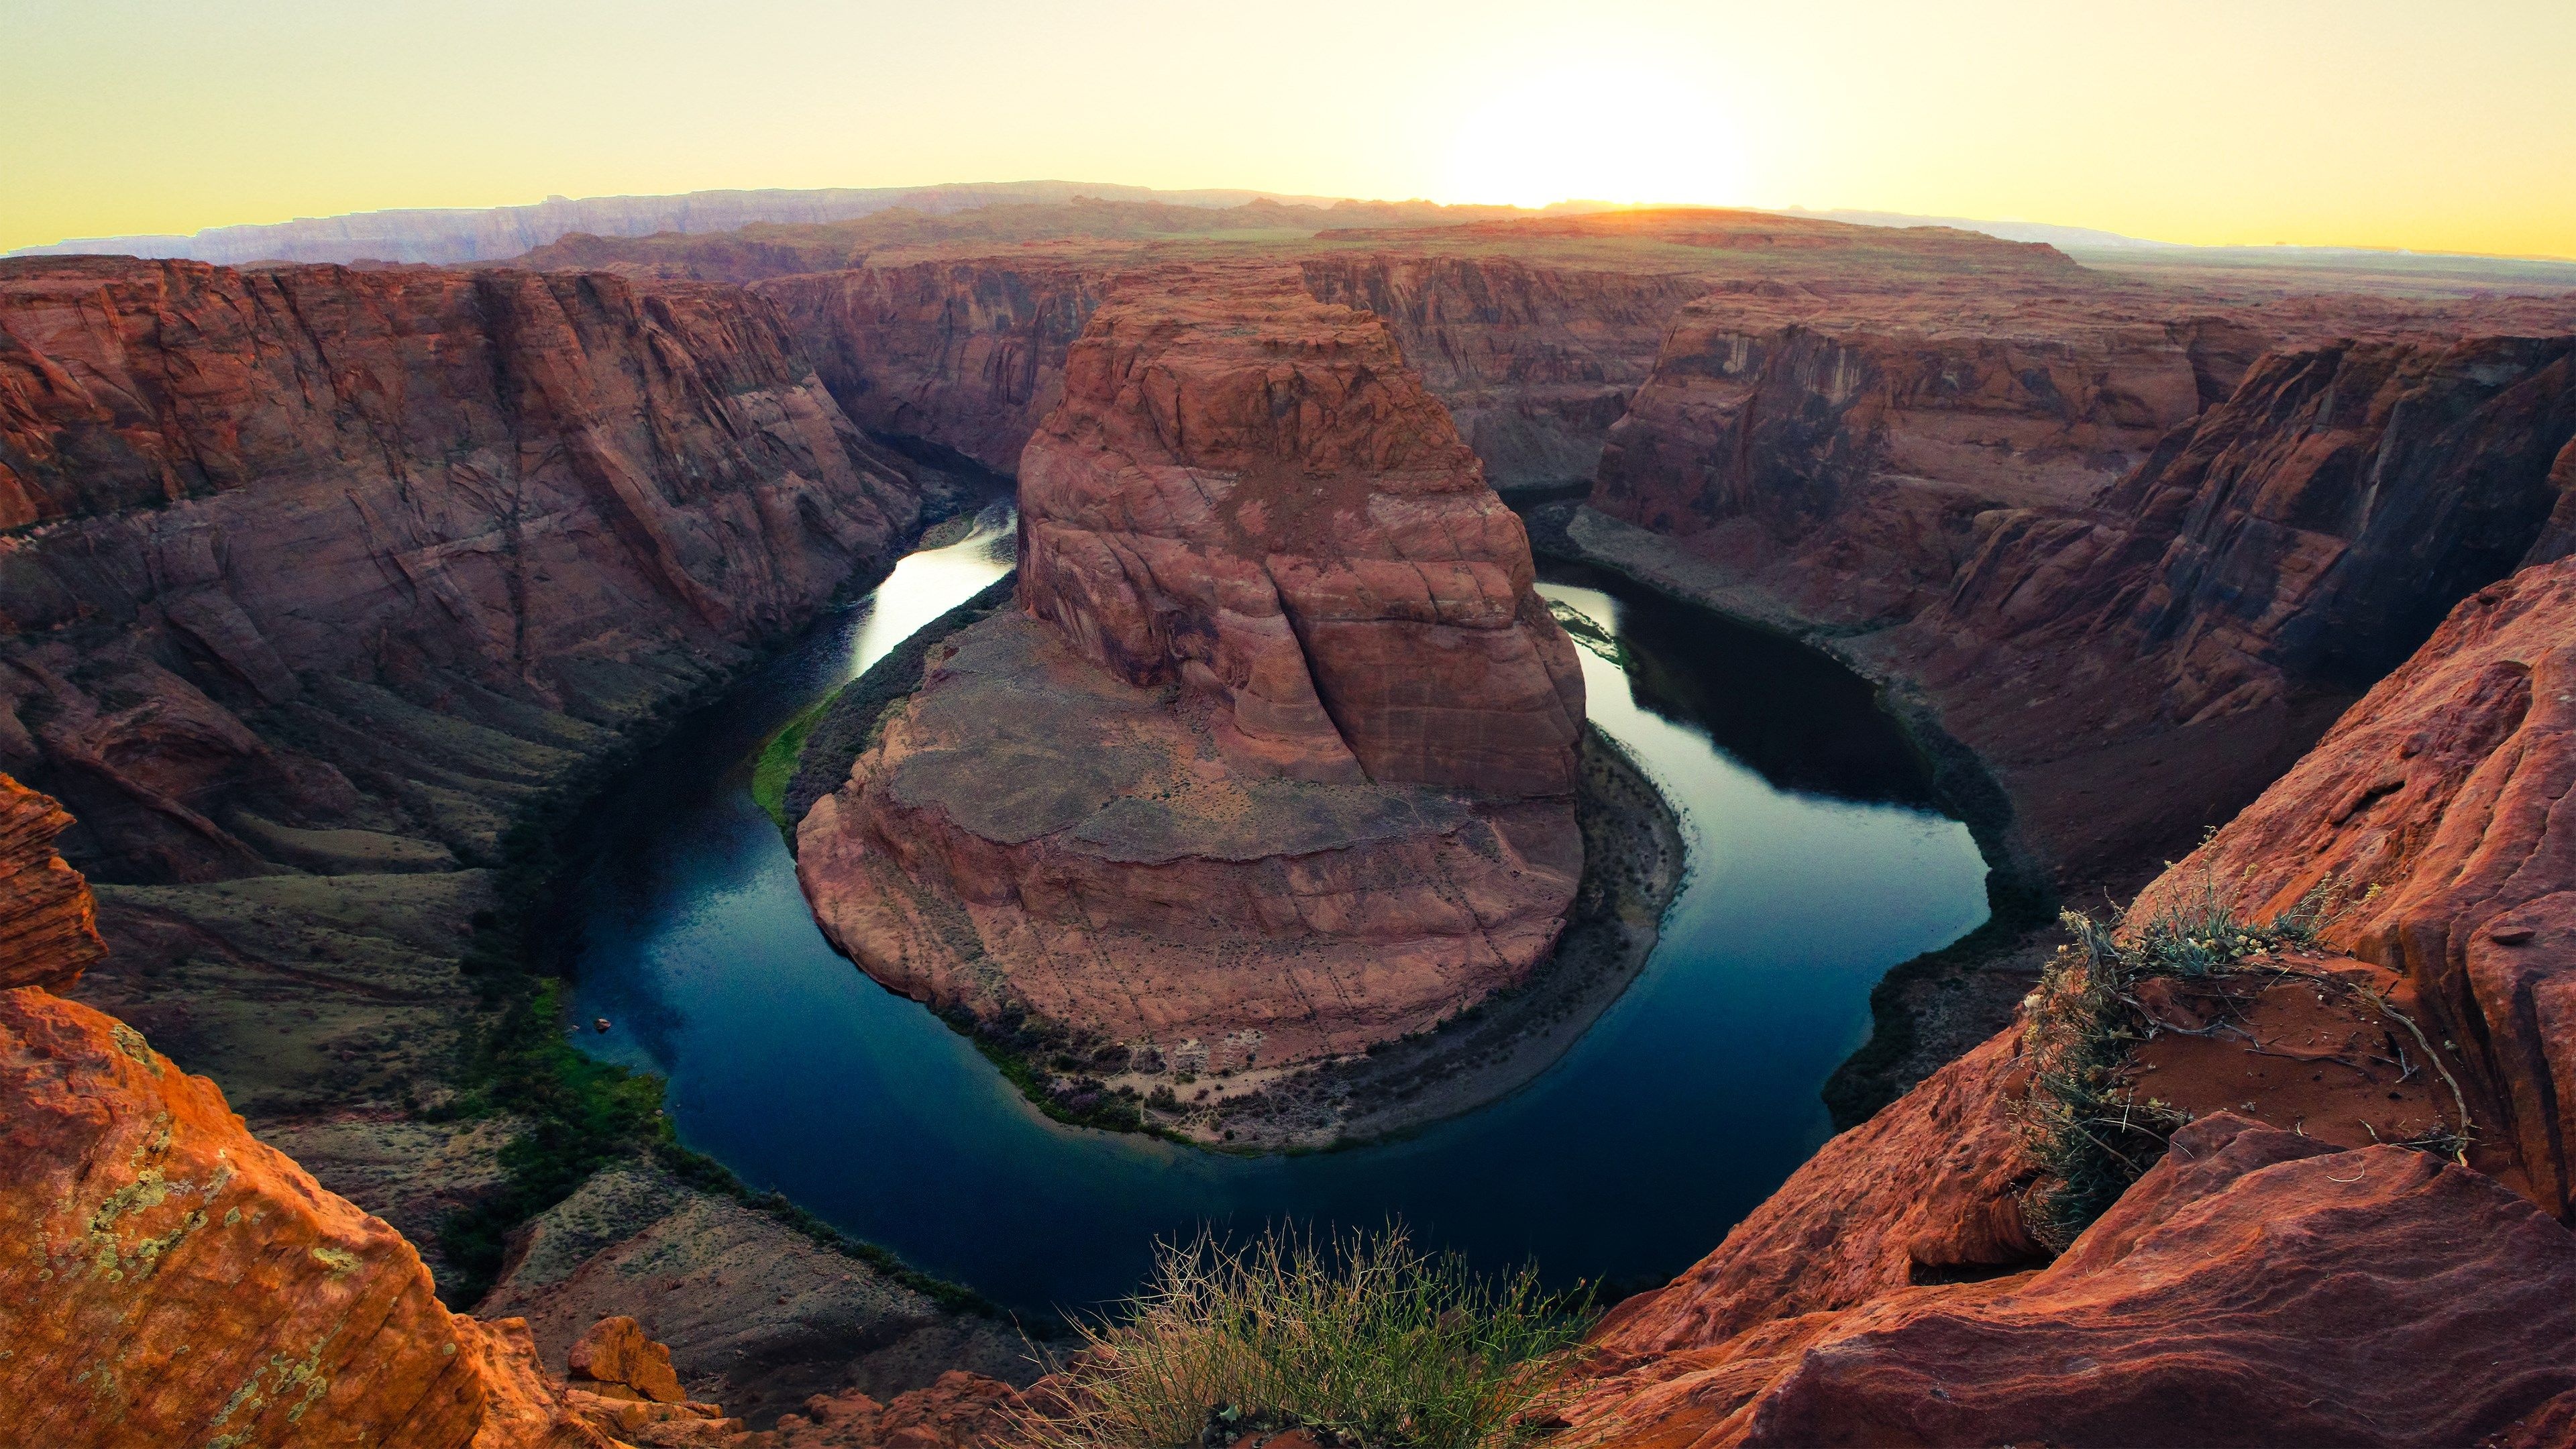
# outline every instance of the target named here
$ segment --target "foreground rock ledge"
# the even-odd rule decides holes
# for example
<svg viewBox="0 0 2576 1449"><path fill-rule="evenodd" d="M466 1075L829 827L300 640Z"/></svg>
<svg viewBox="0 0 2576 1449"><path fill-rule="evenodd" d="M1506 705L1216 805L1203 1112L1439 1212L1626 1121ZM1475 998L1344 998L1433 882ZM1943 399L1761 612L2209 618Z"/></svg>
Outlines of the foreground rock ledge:
<svg viewBox="0 0 2576 1449"><path fill-rule="evenodd" d="M1227 1072L1230 1089L1427 1028L1524 975L1552 950L1582 870L1573 799L1584 700L1573 647L1535 593L1526 534L1374 316L1312 301L1291 274L1211 270L1162 277L1103 306L1066 362L1066 396L1023 455L1021 609L974 626L935 651L919 694L888 712L843 789L818 801L798 830L799 877L828 935L878 979L921 1000L988 1020L1035 1013L1100 1043L1109 1070Z"/></svg>

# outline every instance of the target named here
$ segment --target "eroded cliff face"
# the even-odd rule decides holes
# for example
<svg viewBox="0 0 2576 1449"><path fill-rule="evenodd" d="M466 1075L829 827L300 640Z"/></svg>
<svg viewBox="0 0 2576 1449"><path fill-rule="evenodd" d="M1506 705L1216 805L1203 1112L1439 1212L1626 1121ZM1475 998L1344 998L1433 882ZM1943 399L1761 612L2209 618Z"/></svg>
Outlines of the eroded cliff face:
<svg viewBox="0 0 2576 1449"><path fill-rule="evenodd" d="M2576 434L2576 342L2563 338L2346 345L2266 356L2228 400L2165 439L2150 458L2088 510L1997 509L1975 520L1975 548L1938 604L1873 646L1877 658L1930 687L1951 727L2019 784L2029 818L2065 860L2180 848L2193 830L2267 785L2356 693L2412 651L2460 598L2553 551L2550 520ZM2200 808L2176 819L2175 802Z"/></svg>
<svg viewBox="0 0 2576 1449"><path fill-rule="evenodd" d="M2563 1104L2576 1096L2576 796L2576 561L2529 568L2466 599L2422 648L2353 707L2301 762L2140 900L2144 912L2209 882L2246 918L2266 919L2322 888L2349 902L2326 931L2335 946L2406 977L2467 1062L2478 1134L2505 1173L2558 1215L2576 1211L2576 1171Z"/></svg>
<svg viewBox="0 0 2576 1449"><path fill-rule="evenodd" d="M740 655L742 644L798 621L862 563L882 556L918 509L911 484L858 436L765 308L725 289L591 277L289 269L247 274L195 264L84 260L0 267L0 517L30 528L0 544L0 606L13 628L0 758L63 796L83 824L69 848L110 880L234 876L297 860L297 829L363 827L435 850L491 846L493 791L361 788L357 776L407 773L385 754L386 716L419 709L505 734L509 750L574 748Z"/></svg>
<svg viewBox="0 0 2576 1449"><path fill-rule="evenodd" d="M792 276L758 284L755 290L776 304L846 413L870 431L920 439L957 452L999 474L1016 475L1022 450L1040 422L1061 400L1064 359L1119 268L1094 264L998 259L931 261Z"/></svg>
<svg viewBox="0 0 2576 1449"><path fill-rule="evenodd" d="M63 799L65 852L105 882L99 925L117 952L76 989L225 1084L234 1104L338 1186L429 1242L439 1219L492 1185L510 1122L420 1121L404 1103L435 1104L476 993L459 967L475 915L496 905L488 865L512 816L615 744L619 730L746 659L760 639L806 619L858 569L883 563L918 515L920 488L842 415L769 306L732 288L590 276L290 267L259 271L95 258L0 263L0 508L18 528L0 544L0 764Z"/></svg>
<svg viewBox="0 0 2576 1449"><path fill-rule="evenodd" d="M2427 1041L2303 1017L2294 1037L2257 1009L2230 1065L2195 1084L2164 1042L2198 1045L2207 1025L2153 1002L2140 1089L2200 1111L2161 1160L2053 1261L2024 1228L2023 1198L2042 1177L2016 1124L2032 1075L2018 1022L1820 1152L1705 1260L1670 1286L1622 1305L1602 1328L1600 1378L1569 1418L1619 1444L2019 1443L2561 1443L2576 1415L2576 1357L2565 1316L2576 1274L2559 1124L2549 1108L2569 1075L2554 1043L2576 869L2561 805L2576 752L2562 697L2576 633L2576 563L2526 569L2461 604L2429 642L2350 711L2321 745L2196 856L2172 867L2129 911L2129 929L2215 893L2242 917L2260 921L2330 879L2357 900L2322 943L2365 960L2286 960L2288 995L2325 1001L2337 980L2362 982L2358 1000L2432 1015ZM2314 1075L2375 1072L2402 1039L2419 1086L2439 1063L2467 1077L2474 1169L2317 1118Z"/></svg>
<svg viewBox="0 0 2576 1449"><path fill-rule="evenodd" d="M1682 305L1706 290L1707 281L1688 271L1616 270L1537 265L1510 256L1335 255L1302 261L1306 289L1319 300L1369 310L1386 322L1431 392L1448 407L1495 488L1557 484L1592 478L1607 431L1626 411L1631 393L1647 377L1664 334Z"/></svg>
<svg viewBox="0 0 2576 1449"><path fill-rule="evenodd" d="M1570 525L1578 547L1725 606L1819 638L1911 697L1988 765L2007 793L2023 847L2060 880L2136 883L2139 864L2179 853L2287 768L2354 696L2420 642L2443 612L2475 588L2567 548L2563 509L2576 421L2566 338L2456 337L2461 320L2319 304L2246 310L2233 320L2145 315L2116 295L2014 301L2012 291L1947 282L1830 300L1772 283L1725 289L1689 306L1606 451L1589 509ZM2256 353L2255 342L2338 327L2377 338Z"/></svg>
<svg viewBox="0 0 2576 1449"><path fill-rule="evenodd" d="M920 694L889 711L842 791L818 801L798 830L799 876L828 934L879 979L920 998L987 1019L1029 1011L1124 1047L1147 1066L1271 1074L1422 1029L1523 975L1553 946L1582 867L1572 797L1583 705L1574 649L1535 595L1525 534L1378 321L1307 297L1292 273L1216 269L1139 288L1100 310L1067 361L1065 397L1022 460L1022 611L987 620L935 650Z"/></svg>
<svg viewBox="0 0 2576 1449"><path fill-rule="evenodd" d="M2112 484L2168 431L2198 413L2202 372L2216 363L2195 355L2192 327L2125 321L2095 305L2013 302L1984 288L1953 287L1835 302L1799 286L1755 282L1722 289L1684 309L1626 417L1611 431L1590 502L1605 514L1687 541L1694 552L1734 565L1802 610L1841 627L1902 619L1934 600L1966 553L1977 513L2012 504L2063 507L2081 504Z"/></svg>

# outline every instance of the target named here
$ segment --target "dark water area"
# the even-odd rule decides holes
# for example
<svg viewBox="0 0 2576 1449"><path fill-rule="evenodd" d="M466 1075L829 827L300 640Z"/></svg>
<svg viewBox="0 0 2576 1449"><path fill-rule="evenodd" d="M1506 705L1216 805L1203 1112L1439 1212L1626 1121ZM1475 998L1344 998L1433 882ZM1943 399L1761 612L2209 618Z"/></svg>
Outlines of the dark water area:
<svg viewBox="0 0 2576 1449"><path fill-rule="evenodd" d="M1135 1287L1158 1239L1292 1222L1322 1228L1406 1221L1420 1240L1499 1270L1535 1260L1552 1280L1644 1285L1687 1267L1816 1148L1829 1130L1817 1088L1868 1032L1867 991L1890 965L1961 936L1985 918L1984 865L1964 826L1937 812L1918 766L1861 681L1807 650L1599 578L1543 568L1543 593L1599 624L1620 646L1584 653L1593 720L1637 757L1681 815L1690 871L1640 979L1559 1063L1511 1097L1396 1142L1294 1158L1245 1158L1050 1123L928 1010L878 987L826 945L803 905L785 843L749 795L751 756L779 724L1008 567L1010 522L997 507L964 542L912 555L871 598L832 618L653 752L585 824L598 863L571 900L581 932L575 1019L610 1018L608 1034L581 1033L585 1050L670 1079L669 1106L683 1141L834 1224L1015 1308L1094 1305Z"/></svg>

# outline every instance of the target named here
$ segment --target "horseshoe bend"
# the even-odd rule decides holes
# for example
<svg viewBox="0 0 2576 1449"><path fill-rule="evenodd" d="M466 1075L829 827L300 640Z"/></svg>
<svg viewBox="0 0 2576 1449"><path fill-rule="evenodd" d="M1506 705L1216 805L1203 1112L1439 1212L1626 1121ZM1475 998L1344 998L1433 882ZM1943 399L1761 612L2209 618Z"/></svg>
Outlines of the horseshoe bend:
<svg viewBox="0 0 2576 1449"><path fill-rule="evenodd" d="M1375 317L1309 299L1294 277L1174 277L1105 303L1066 356L1064 395L1020 460L1020 565L1013 607L934 646L919 694L881 715L845 786L819 800L798 827L799 878L833 940L889 986L989 1023L1007 1011L1060 1024L1155 1073L1297 1069L1423 1030L1530 975L1555 945L1584 863L1574 807L1584 694L1573 645L1537 595L1522 525L1483 482L1478 462Z"/></svg>
<svg viewBox="0 0 2576 1449"><path fill-rule="evenodd" d="M27 96L84 124L0 129L25 175L1 234L0 370L0 1444L43 1449L1712 1449L1756 1445L2576 1445L2576 267L2554 181L2576 163L2576 118L2525 103L2556 16L2340 17L2336 43L2166 17L1961 41L1901 17L1598 15L1616 65L1537 14L1298 13L1258 43L1113 2L1078 26L773 11L602 28L529 6L526 47L618 125L577 131L620 176L785 175L863 135L871 175L1077 143L1159 175L1142 135L1245 172L1384 177L1447 202L1042 182L617 196L227 224L336 206L321 142L362 144L388 195L448 197L399 130L409 84L530 93L501 53L343 16L369 61L249 0L214 32L70 9L17 26ZM579 107L524 104L498 137L475 106L437 108L453 167L556 166ZM2142 231L1733 204L1769 185L1885 194L1941 195ZM2022 42L2097 93L2164 97L2150 123L2007 61ZM2408 78L2352 112L2349 60ZM194 216L195 235L54 236ZM389 103L324 106L325 67Z"/></svg>

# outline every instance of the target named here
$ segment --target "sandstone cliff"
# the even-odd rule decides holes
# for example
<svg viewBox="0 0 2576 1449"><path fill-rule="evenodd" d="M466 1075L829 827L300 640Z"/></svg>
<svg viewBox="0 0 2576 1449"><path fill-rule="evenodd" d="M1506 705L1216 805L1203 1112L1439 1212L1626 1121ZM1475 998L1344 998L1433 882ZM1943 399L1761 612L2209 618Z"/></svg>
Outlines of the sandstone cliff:
<svg viewBox="0 0 2576 1449"><path fill-rule="evenodd" d="M1603 439L1651 368L1663 335L1680 306L1705 290L1706 281L1690 272L1541 266L1512 256L1415 256L1381 253L1317 257L1300 263L1307 290L1317 299L1374 311L1394 332L1431 392L1448 407L1496 488L1588 480L1596 469Z"/></svg>
<svg viewBox="0 0 2576 1449"><path fill-rule="evenodd" d="M1093 312L1112 271L1097 264L1001 258L964 261L927 261L781 278L754 289L776 305L848 415L873 432L906 436L950 449L997 473L1014 474L1031 434L1062 397L1063 359Z"/></svg>
<svg viewBox="0 0 2576 1449"><path fill-rule="evenodd" d="M2024 1199L2043 1172L2018 1121L2033 1075L2018 1022L1823 1150L1704 1261L1669 1287L1622 1305L1601 1330L1600 1380L1569 1417L1615 1442L1660 1445L1995 1442L2452 1444L2564 1442L2576 1381L2566 1315L2576 1271L2553 1100L2566 1078L2551 1024L2575 870L2559 806L2576 748L2559 703L2576 628L2576 563L2532 568L2465 601L2419 653L2354 706L2320 747L2194 858L2172 868L2129 912L2131 931L2214 890L2244 918L2262 920L2329 876L2362 897L2324 940L2367 961L2289 961L2263 992L2325 1001L2339 979L2370 985L2355 1001L2424 1009L2460 1049L2380 1068L2377 1021L2364 1048L2279 1034L2260 1010L2204 1093L2168 1074L2142 1078L2145 1089L2202 1112L2158 1163L2052 1262L2025 1225ZM2325 1072L2427 1084L2438 1061L2468 1074L2474 1170L2311 1115ZM2150 1047L2207 1038L2206 1023L2150 1004ZM2270 1073L2264 1051L2316 1069Z"/></svg>
<svg viewBox="0 0 2576 1449"><path fill-rule="evenodd" d="M2062 879L2135 882L2138 864L2183 849L2289 766L2346 702L2420 642L2445 609L2477 587L2566 546L2551 513L2562 501L2576 419L2565 340L2453 336L2462 321L2350 303L2239 311L2235 319L2127 317L2106 299L2017 300L2008 292L1947 281L1861 298L1821 298L1769 284L1720 291L1690 306L1607 448L1590 507L1571 524L1576 546L1689 593L1822 639L1875 675L1898 683L1996 773L2027 845ZM2263 339L2341 327L2383 338L2256 354Z"/></svg>
<svg viewBox="0 0 2576 1449"><path fill-rule="evenodd" d="M2576 341L2560 338L2343 345L2264 358L2228 399L2165 439L2144 463L2087 509L1995 509L1974 521L1974 548L1939 603L1873 647L1877 657L1928 687L1948 723L2018 785L2031 824L2062 860L2085 862L2178 848L2285 768L2347 700L2413 650L2461 597L2550 552L2547 529L2576 429Z"/></svg>
<svg viewBox="0 0 2576 1449"><path fill-rule="evenodd" d="M734 292L598 278L288 269L249 275L192 264L91 261L0 265L0 519L33 528L5 541L0 606L12 628L0 761L62 795L82 822L73 854L112 880L236 876L331 848L296 831L359 827L448 848L491 844L490 805L356 783L401 768L384 754L385 715L419 707L510 736L504 749L579 747L804 615L861 563L880 558L917 509L911 484L844 419L768 310ZM264 712L316 743L284 749Z"/></svg>
<svg viewBox="0 0 2576 1449"><path fill-rule="evenodd" d="M0 511L16 528L0 545L0 765L60 797L75 817L61 845L106 885L99 925L117 952L77 987L82 997L133 1021L341 1188L419 1236L492 1185L511 1122L422 1122L404 1104L437 1102L476 984L458 971L475 914L495 907L489 864L512 817L615 745L621 730L749 657L759 640L807 619L855 570L882 565L917 518L921 487L844 417L769 306L730 288L563 274L221 268L92 258L0 263Z"/></svg>
<svg viewBox="0 0 2576 1449"><path fill-rule="evenodd" d="M1022 458L1022 605L935 649L922 691L889 713L841 792L818 801L798 830L799 876L828 934L881 981L986 1021L1033 1014L1107 1041L1147 1086L1163 1065L1262 1077L1424 1028L1526 973L1553 945L1581 869L1571 798L1583 701L1573 647L1534 595L1526 537L1380 323L1310 300L1289 273L1217 271L1133 291L1099 312L1067 360L1065 398Z"/></svg>
<svg viewBox="0 0 2576 1449"><path fill-rule="evenodd" d="M61 992L107 954L96 929L94 903L83 879L58 854L52 841L73 821L54 801L0 774L0 989L34 985Z"/></svg>
<svg viewBox="0 0 2576 1449"><path fill-rule="evenodd" d="M2079 506L2112 484L2168 431L2200 411L2202 376L2217 363L2195 351L2196 328L2124 320L2082 300L2021 303L1972 283L1837 304L1804 289L1768 282L1732 285L1688 306L1672 329L1650 379L1608 438L1591 505L1656 532L1687 537L1694 552L1736 567L1801 610L1838 625L1881 623L1911 615L1936 598L1966 553L1977 514L1999 506Z"/></svg>

